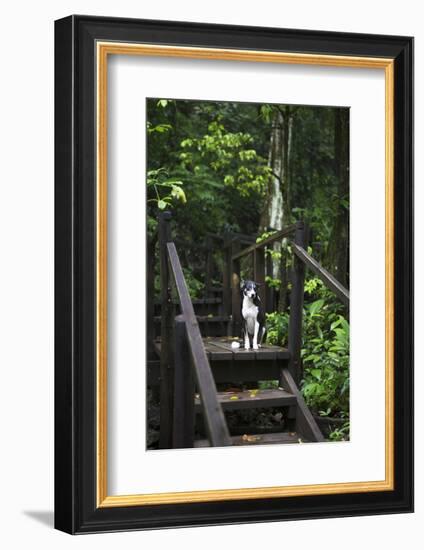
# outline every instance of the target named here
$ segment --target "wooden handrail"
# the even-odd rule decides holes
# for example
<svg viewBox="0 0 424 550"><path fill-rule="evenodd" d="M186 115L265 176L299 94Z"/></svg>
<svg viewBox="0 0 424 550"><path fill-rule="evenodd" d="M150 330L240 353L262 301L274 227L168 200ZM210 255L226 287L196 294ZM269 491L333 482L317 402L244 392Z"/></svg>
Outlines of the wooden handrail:
<svg viewBox="0 0 424 550"><path fill-rule="evenodd" d="M304 248L293 242L291 244L293 251L300 260L320 278L329 289L333 291L342 302L347 306L349 305L349 291L311 256L307 252Z"/></svg>
<svg viewBox="0 0 424 550"><path fill-rule="evenodd" d="M222 408L218 401L216 386L203 343L198 323L175 245L173 242L167 242L167 248L168 256L177 292L179 296L181 309L186 327L187 337L190 349L196 381L200 395L207 433L211 446L228 446L232 444Z"/></svg>
<svg viewBox="0 0 424 550"><path fill-rule="evenodd" d="M244 249L239 252L232 257L233 260L237 260L255 251L271 244L276 241L277 241L286 237L295 231L299 224L293 224L275 233L267 238Z"/></svg>

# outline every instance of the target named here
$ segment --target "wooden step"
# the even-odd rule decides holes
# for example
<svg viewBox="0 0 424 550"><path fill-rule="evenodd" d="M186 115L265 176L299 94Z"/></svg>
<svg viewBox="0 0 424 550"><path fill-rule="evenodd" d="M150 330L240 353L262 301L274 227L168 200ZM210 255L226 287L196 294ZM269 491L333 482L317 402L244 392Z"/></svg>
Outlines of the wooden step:
<svg viewBox="0 0 424 550"><path fill-rule="evenodd" d="M266 361L285 360L289 359L290 355L287 349L282 347L265 344L257 350L250 349L246 350L242 347L233 350L231 343L231 338L223 337L206 337L203 340L208 359L212 361L250 361ZM162 342L160 339L156 339L154 345L157 352L160 356Z"/></svg>
<svg viewBox="0 0 424 550"><path fill-rule="evenodd" d="M272 407L279 407L296 405L297 401L296 396L282 389L273 389L259 390L254 389L240 392L217 392L218 400L224 410L233 410ZM200 397L195 397L195 411L199 413L202 410Z"/></svg>
<svg viewBox="0 0 424 550"><path fill-rule="evenodd" d="M279 380L281 369L278 361L262 361L258 362L252 361L248 362L240 361L223 361L221 360L215 361L210 362L214 378L216 383L225 383L242 384L248 382L254 382L268 380ZM160 361L148 361L148 383L151 387L160 383ZM156 355L160 356L160 342L155 342Z"/></svg>
<svg viewBox="0 0 424 550"><path fill-rule="evenodd" d="M251 349L247 350L242 347L235 349L232 348L232 339L225 337L213 337L211 338L205 338L204 343L206 351L210 360L215 361L226 361L230 360L239 361L271 361L288 359L290 355L287 349L281 347L270 345L265 343L262 347L257 350Z"/></svg>
<svg viewBox="0 0 424 550"><path fill-rule="evenodd" d="M282 432L278 433L274 433L257 435L258 434L238 436L231 436L232 445L237 446L262 445L277 444L289 444L304 443L308 442L295 432ZM199 448L210 447L209 440L205 439L194 441L194 447Z"/></svg>

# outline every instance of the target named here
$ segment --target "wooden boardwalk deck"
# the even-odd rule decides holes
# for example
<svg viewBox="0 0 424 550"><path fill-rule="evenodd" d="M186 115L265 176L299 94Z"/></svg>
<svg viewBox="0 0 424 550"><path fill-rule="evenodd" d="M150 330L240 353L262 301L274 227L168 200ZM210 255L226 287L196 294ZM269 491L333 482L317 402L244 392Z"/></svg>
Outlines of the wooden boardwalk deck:
<svg viewBox="0 0 424 550"><path fill-rule="evenodd" d="M232 338L224 337L209 337L203 339L207 356L211 366L216 383L234 382L239 383L261 380L278 380L280 376L282 363L286 363L291 355L286 348L264 344L259 350L245 350L244 348L232 349L231 346ZM159 357L161 353L161 340L155 340L155 350Z"/></svg>
<svg viewBox="0 0 424 550"><path fill-rule="evenodd" d="M207 355L209 360L214 361L271 361L289 359L289 353L286 348L265 344L258 350L250 349L246 350L242 347L234 350L231 346L233 339L226 337L208 337L203 339ZM159 356L161 351L161 340L155 340L155 348Z"/></svg>

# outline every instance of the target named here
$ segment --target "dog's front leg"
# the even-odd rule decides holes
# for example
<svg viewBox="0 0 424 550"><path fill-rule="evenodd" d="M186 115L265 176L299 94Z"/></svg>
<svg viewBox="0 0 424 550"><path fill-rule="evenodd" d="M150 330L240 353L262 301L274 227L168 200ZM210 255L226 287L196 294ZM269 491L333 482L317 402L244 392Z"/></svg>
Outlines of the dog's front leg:
<svg viewBox="0 0 424 550"><path fill-rule="evenodd" d="M244 345L245 349L249 349L250 348L250 344L248 332L247 327L245 327L244 332Z"/></svg>
<svg viewBox="0 0 424 550"><path fill-rule="evenodd" d="M253 349L256 350L258 349L258 337L259 327L259 323L256 321L255 323L253 339Z"/></svg>

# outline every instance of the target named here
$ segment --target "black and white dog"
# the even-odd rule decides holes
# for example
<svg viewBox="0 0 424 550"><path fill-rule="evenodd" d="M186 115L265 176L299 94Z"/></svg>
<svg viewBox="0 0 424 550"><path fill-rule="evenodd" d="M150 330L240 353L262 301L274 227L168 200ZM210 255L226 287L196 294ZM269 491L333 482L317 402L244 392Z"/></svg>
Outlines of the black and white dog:
<svg viewBox="0 0 424 550"><path fill-rule="evenodd" d="M265 314L258 292L258 288L260 285L252 281L248 280L243 282L241 286L242 302L241 306L242 326L242 339L244 339L244 345L245 349L250 349L250 340L252 340L252 349L257 350L261 345L266 331L265 322Z"/></svg>

